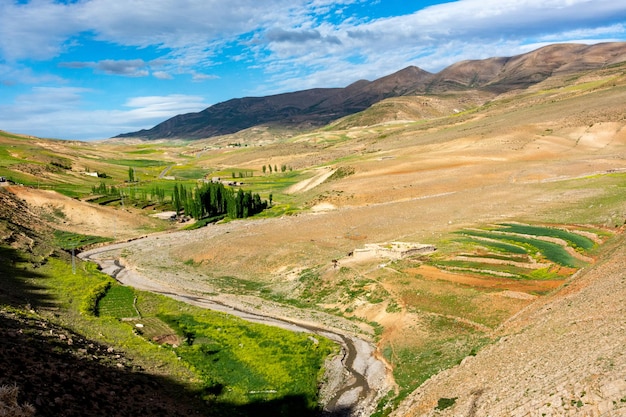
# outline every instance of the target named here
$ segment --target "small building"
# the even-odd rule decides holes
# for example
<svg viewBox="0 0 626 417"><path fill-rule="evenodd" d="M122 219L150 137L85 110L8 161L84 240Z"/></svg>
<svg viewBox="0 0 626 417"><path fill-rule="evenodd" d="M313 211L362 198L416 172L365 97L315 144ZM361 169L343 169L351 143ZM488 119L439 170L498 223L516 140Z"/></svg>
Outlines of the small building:
<svg viewBox="0 0 626 417"><path fill-rule="evenodd" d="M434 245L403 242L389 242L391 243L371 244L365 244L365 248L355 249L353 255L354 259L365 259L374 257L377 258L384 258L396 260L419 254L427 254L435 252L436 248Z"/></svg>

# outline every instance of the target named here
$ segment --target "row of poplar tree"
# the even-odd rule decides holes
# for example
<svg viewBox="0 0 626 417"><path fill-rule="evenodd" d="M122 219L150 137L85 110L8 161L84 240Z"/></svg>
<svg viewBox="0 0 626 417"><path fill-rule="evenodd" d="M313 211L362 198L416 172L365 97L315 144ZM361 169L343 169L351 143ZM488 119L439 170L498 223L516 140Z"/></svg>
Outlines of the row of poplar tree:
<svg viewBox="0 0 626 417"><path fill-rule="evenodd" d="M241 189L235 190L231 188L227 188L221 183L205 183L199 187L190 187L189 189L182 185L175 184L172 197L172 203L178 215L183 210L188 215L196 219L226 215L232 218L245 218L261 212L267 208L271 203L266 200L262 200L257 193L253 194L249 191L244 191Z"/></svg>

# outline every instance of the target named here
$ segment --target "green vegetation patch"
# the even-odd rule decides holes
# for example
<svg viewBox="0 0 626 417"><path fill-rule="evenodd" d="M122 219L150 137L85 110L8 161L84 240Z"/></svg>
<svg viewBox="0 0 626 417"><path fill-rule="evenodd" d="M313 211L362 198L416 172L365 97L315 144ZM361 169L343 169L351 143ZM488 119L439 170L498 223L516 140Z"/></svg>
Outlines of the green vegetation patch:
<svg viewBox="0 0 626 417"><path fill-rule="evenodd" d="M102 161L114 165L119 165L131 167L135 168L144 167L162 167L167 164L162 160L138 159L111 159Z"/></svg>
<svg viewBox="0 0 626 417"><path fill-rule="evenodd" d="M397 346L387 345L383 347L383 354L388 361L393 364L395 380L401 388L401 393L393 400L397 404L411 392L432 376L459 363L465 357L473 355L490 341L488 338L468 327L451 319L439 316L432 316L428 323L430 338L421 345L413 346Z"/></svg>
<svg viewBox="0 0 626 417"><path fill-rule="evenodd" d="M167 172L166 176L173 176L179 179L196 180L204 178L208 172L206 169L198 168L194 168L187 166L175 166Z"/></svg>
<svg viewBox="0 0 626 417"><path fill-rule="evenodd" d="M399 294L402 301L409 311L415 313L432 313L449 317L459 317L487 327L497 327L510 313L504 310L491 309L489 302L490 297L480 290L465 286L441 282L435 285L427 281L420 280L413 283L410 289L401 290Z"/></svg>
<svg viewBox="0 0 626 417"><path fill-rule="evenodd" d="M79 261L75 271L69 264L68 259L51 258L42 266L37 268L38 273L23 271L24 279L31 282L28 288L35 288L34 279L39 283L38 301L29 296L34 305L46 303L55 306L55 317L61 317L65 325L91 337L125 350L141 361L168 373L173 378L178 378L210 403L215 415L315 415L318 411L317 400L318 386L325 358L337 349L332 342L324 338L263 325L250 323L232 316L196 307L159 295L135 290L117 284L109 277L98 271L95 264ZM170 335L175 332L177 336L178 346L154 344L153 337ZM119 318L138 317L132 303L137 295L136 307L143 317L123 322Z"/></svg>
<svg viewBox="0 0 626 417"><path fill-rule="evenodd" d="M14 156L9 153L9 149L5 147L0 147L0 167L7 167L11 165L23 162L27 162L26 160L20 159Z"/></svg>
<svg viewBox="0 0 626 417"><path fill-rule="evenodd" d="M520 236L484 231L465 230L463 233L473 236L475 236L523 244L530 253L539 252L547 259L562 266L578 268L583 265L583 262L578 260L571 255L561 246L552 242L548 242L537 239Z"/></svg>
<svg viewBox="0 0 626 417"><path fill-rule="evenodd" d="M164 152L163 150L151 148L143 148L135 150L125 152L131 154L141 155L148 154L155 154L153 153L163 154Z"/></svg>
<svg viewBox="0 0 626 417"><path fill-rule="evenodd" d="M324 359L333 351L334 345L329 341L319 337L251 323L227 315L206 311L193 314L164 315L160 317L176 330L185 341L176 351L181 358L193 366L205 382L207 393L219 402L246 403L260 398L266 401L292 396L306 396L310 408L315 408L317 396L317 382Z"/></svg>
<svg viewBox="0 0 626 417"><path fill-rule="evenodd" d="M86 235L78 234L70 232L55 230L54 233L55 245L65 250L80 249L90 245L112 241L112 239L98 236Z"/></svg>
<svg viewBox="0 0 626 417"><path fill-rule="evenodd" d="M479 239L464 238L458 241L463 242L471 243L475 245L477 244L488 248L498 252L516 254L527 254L527 250L523 247L516 245L503 242ZM456 232L459 233L466 233L466 231Z"/></svg>
<svg viewBox="0 0 626 417"><path fill-rule="evenodd" d="M495 264L482 262L478 259L476 261L462 260L435 260L431 262L431 264L441 269L454 269L471 271L481 274L519 278L526 278L533 271L532 269L524 268L509 264Z"/></svg>
<svg viewBox="0 0 626 417"><path fill-rule="evenodd" d="M503 224L503 227L498 228L499 231L529 235L553 237L564 240L575 248L581 248L585 250L590 250L594 248L594 242L590 239L578 234L564 230L556 228L536 226L520 224Z"/></svg>
<svg viewBox="0 0 626 417"><path fill-rule="evenodd" d="M438 400L438 405L434 408L437 410L444 410L451 407L456 403L457 397L451 398L447 398L443 397Z"/></svg>
<svg viewBox="0 0 626 417"><path fill-rule="evenodd" d="M328 181L332 181L341 179L349 176L354 174L355 173L355 169L353 167L349 166L344 166L337 168L337 169L328 179Z"/></svg>
<svg viewBox="0 0 626 417"><path fill-rule="evenodd" d="M132 318L140 315L135 307L135 293L132 288L116 284L110 287L104 297L99 300L98 307L98 312L100 316L106 316L120 318Z"/></svg>

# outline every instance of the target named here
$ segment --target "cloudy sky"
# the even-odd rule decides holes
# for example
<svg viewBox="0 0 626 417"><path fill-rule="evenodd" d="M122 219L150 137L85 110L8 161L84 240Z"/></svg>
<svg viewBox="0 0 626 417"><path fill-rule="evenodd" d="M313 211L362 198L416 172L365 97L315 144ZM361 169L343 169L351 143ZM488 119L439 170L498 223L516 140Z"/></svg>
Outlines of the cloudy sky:
<svg viewBox="0 0 626 417"><path fill-rule="evenodd" d="M516 55L548 44L566 42L591 43L626 40L626 2L617 0L462 0L454 1L378 0L0 0L0 130L46 137L87 140L106 138L122 133L150 127L174 115L201 110L211 105L232 98L273 94L315 87L343 87L359 79L373 80L413 64L434 73L459 60Z"/></svg>

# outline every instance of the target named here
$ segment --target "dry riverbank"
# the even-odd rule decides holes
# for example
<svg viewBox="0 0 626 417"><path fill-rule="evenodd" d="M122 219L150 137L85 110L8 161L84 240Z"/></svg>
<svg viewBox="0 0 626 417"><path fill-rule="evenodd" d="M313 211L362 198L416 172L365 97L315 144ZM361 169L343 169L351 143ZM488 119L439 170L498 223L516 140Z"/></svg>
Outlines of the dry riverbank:
<svg viewBox="0 0 626 417"><path fill-rule="evenodd" d="M341 351L338 356L327 361L324 382L321 392L321 398L325 411L353 416L368 416L374 411L380 398L395 387L385 364L376 355L376 349L370 340L358 337L352 324L344 323L340 328L329 325L329 321L320 319L320 312L305 320L301 310L299 318L294 318L295 314L289 314L287 307L278 308L253 297L239 297L215 295L208 296L192 289L182 280L177 284L160 281L154 271L140 271L130 266L125 266L120 259L121 251L130 249L135 245L145 244L141 239L82 252L80 258L98 263L104 272L114 277L121 283L138 289L159 293L190 304L235 315L249 321L275 326L294 331L311 332L328 338L341 345ZM334 317L331 323L337 323L342 320ZM352 331L346 330L352 327Z"/></svg>

